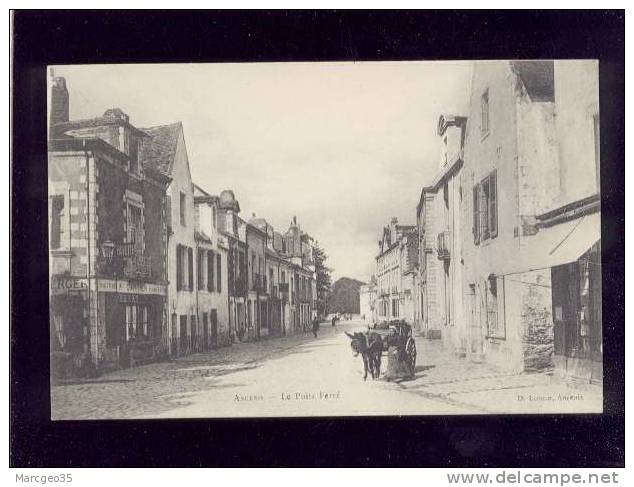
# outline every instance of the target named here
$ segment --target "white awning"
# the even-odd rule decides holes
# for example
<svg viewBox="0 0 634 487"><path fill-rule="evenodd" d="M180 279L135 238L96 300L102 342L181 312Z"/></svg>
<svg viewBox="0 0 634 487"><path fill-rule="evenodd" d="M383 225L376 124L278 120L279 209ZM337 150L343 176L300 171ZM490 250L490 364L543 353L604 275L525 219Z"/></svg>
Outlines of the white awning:
<svg viewBox="0 0 634 487"><path fill-rule="evenodd" d="M600 211L569 221L549 227L540 229L535 236L527 237L523 243L523 248L518 253L516 261L505 270L505 274L513 273L526 272L533 270L548 268L573 262L577 260L595 244L601 237L601 226Z"/></svg>

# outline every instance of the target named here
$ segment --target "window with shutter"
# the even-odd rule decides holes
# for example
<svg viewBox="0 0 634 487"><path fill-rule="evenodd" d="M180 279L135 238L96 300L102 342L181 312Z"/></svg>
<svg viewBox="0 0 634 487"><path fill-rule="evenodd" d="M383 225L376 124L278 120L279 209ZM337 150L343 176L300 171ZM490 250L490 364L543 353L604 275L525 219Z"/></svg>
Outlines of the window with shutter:
<svg viewBox="0 0 634 487"><path fill-rule="evenodd" d="M217 292L221 292L222 288L221 283L221 274L222 276L221 267L221 255L217 253L216 258L217 263L216 267L217 285Z"/></svg>
<svg viewBox="0 0 634 487"><path fill-rule="evenodd" d="M193 272L193 271L194 266L193 249L189 247L187 248L188 256L188 290L192 291L194 289Z"/></svg>
<svg viewBox="0 0 634 487"><path fill-rule="evenodd" d="M207 288L210 292L214 291L214 255L212 251L207 251L207 272L208 276L207 284Z"/></svg>
<svg viewBox="0 0 634 487"><path fill-rule="evenodd" d="M202 291L205 287L204 276L205 275L204 270L204 255L205 251L201 249L198 249L197 256L197 271L198 289Z"/></svg>
<svg viewBox="0 0 634 487"><path fill-rule="evenodd" d="M484 240L488 239L490 237L489 226L489 181L488 177L481 182L480 189L480 231L481 239Z"/></svg>
<svg viewBox="0 0 634 487"><path fill-rule="evenodd" d="M479 205L480 198L479 195L479 185L475 184L473 188L473 229L474 243L477 245L480 241L480 228Z"/></svg>
<svg viewBox="0 0 634 487"><path fill-rule="evenodd" d="M490 237L495 238L498 232L497 217L497 186L496 188L497 181L496 170L494 170L489 177L489 223Z"/></svg>
<svg viewBox="0 0 634 487"><path fill-rule="evenodd" d="M177 290L182 290L183 284L183 248L181 245L177 245L176 252L176 257L177 271L176 280Z"/></svg>

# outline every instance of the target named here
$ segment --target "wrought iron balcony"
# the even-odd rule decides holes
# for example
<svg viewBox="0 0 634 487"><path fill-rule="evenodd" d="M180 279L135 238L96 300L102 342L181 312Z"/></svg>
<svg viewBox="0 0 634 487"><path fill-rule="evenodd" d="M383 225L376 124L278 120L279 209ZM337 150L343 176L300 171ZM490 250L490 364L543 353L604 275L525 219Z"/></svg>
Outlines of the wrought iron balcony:
<svg viewBox="0 0 634 487"><path fill-rule="evenodd" d="M450 237L449 233L446 229L445 231L441 232L437 236L437 252L439 260L450 260Z"/></svg>
<svg viewBox="0 0 634 487"><path fill-rule="evenodd" d="M136 256L125 259L124 269L124 276L132 278L149 278L151 274L151 258L141 255L136 255Z"/></svg>

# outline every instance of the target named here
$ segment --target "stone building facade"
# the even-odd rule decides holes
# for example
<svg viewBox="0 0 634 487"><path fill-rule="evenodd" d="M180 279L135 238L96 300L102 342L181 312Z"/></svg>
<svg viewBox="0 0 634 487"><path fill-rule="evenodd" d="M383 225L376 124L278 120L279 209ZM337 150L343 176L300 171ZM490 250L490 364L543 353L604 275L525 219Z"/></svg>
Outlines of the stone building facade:
<svg viewBox="0 0 634 487"><path fill-rule="evenodd" d="M478 359L484 358L512 371L548 370L559 363L571 363L570 356L600 357L600 306L592 306L600 295L600 272L585 272L585 278L566 278L566 269L601 267L596 249L600 240L600 218L598 202L598 104L597 71L581 72L588 64L538 62L475 63L469 113L464 144L464 164L459 175L464 197L461 212L464 268L462 286L467 327L463 335L467 342L467 353ZM585 326L578 314L585 314L588 340L577 339ZM575 88L574 101L567 88L578 85L573 79L581 80L583 88ZM566 340L577 343L570 349L560 343ZM587 305L581 310L574 303L585 300ZM465 205L464 189L472 195ZM580 147L580 154L570 147Z"/></svg>
<svg viewBox="0 0 634 487"><path fill-rule="evenodd" d="M379 321L405 320L413 324L415 311L415 302L414 290L416 263L418 259L418 239L415 225L398 225L398 219L394 216L388 226L384 227L382 237L379 243L379 253L376 257L376 299L377 317Z"/></svg>
<svg viewBox="0 0 634 487"><path fill-rule="evenodd" d="M559 180L554 125L554 95L552 63L544 62L475 63L473 74L470 104L464 144L464 164L460 174L463 196L461 210L464 267L462 287L467 321L468 352L472 357L485 359L512 371L534 370L552 365L552 321L548 297L544 290L550 286L550 272L543 269L528 269L512 278L509 274L520 260L522 249L536 248L532 242L535 235L535 216L550 203Z"/></svg>
<svg viewBox="0 0 634 487"><path fill-rule="evenodd" d="M173 124L152 127L141 129L149 136L141 147L140 156L145 163L171 178L166 194L167 200L168 250L167 254L169 282L168 291L168 310L170 318L167 332L170 342L170 353L175 356L195 352L200 333L196 295L197 274L196 253L197 243L195 234L196 228L193 186L182 124L178 122Z"/></svg>
<svg viewBox="0 0 634 487"><path fill-rule="evenodd" d="M139 149L147 135L131 124L127 115L118 109L107 110L101 117L74 121L67 120L69 98L65 83L58 79L53 81L56 88L51 94L52 112L49 136L49 243L51 298L51 353L53 374L84 373L129 365L165 356L169 352L166 332L167 314L167 227L165 189L171 180L139 157Z"/></svg>
<svg viewBox="0 0 634 487"><path fill-rule="evenodd" d="M249 327L247 319L248 269L248 258L246 238L246 222L239 217L240 205L232 190L224 190L220 193L218 205L218 225L220 234L226 238L228 250L227 260L228 294L228 314L231 333L235 340L242 341L249 338Z"/></svg>
<svg viewBox="0 0 634 487"><path fill-rule="evenodd" d="M228 313L228 242L226 237L220 234L218 222L219 207L219 198L208 193L198 186L194 184L194 195L197 247L196 251L197 273L197 284L196 288L197 298L198 321L201 325L198 348L204 351L216 347L231 344L232 339Z"/></svg>
<svg viewBox="0 0 634 487"><path fill-rule="evenodd" d="M376 302L376 279L373 275L369 283L361 285L359 289L360 314L363 321L369 324L377 323Z"/></svg>
<svg viewBox="0 0 634 487"><path fill-rule="evenodd" d="M468 112L463 116L440 115L437 131L442 149L437 172L422 191L416 210L417 267L414 275L415 301L412 322L428 338L442 338L447 350L476 361L486 360L512 372L551 370L588 380L600 380L602 373L600 197L600 129L598 105L598 63L590 61L497 61L474 63ZM401 317L398 286L404 269L397 256L403 240L395 221L383 231L377 263L376 307L379 320Z"/></svg>
<svg viewBox="0 0 634 487"><path fill-rule="evenodd" d="M266 274L266 248L267 236L266 231L251 223L252 220L246 224L246 238L248 261L248 290L247 313L250 334L250 338L255 339L269 336L270 328L268 302L268 278Z"/></svg>
<svg viewBox="0 0 634 487"><path fill-rule="evenodd" d="M84 120L69 121L69 92L63 77L50 80L49 169L49 235L51 315L51 351L53 375L96 372L161 358L205 351L237 341L293 333L308 325L315 285L311 241L301 230L287 240L263 220L265 225L248 224L239 217L240 207L231 189L214 196L192 182L182 123L138 129L130 123L129 117L120 109L108 109L102 116Z"/></svg>
<svg viewBox="0 0 634 487"><path fill-rule="evenodd" d="M457 350L460 355L465 353L466 344L464 327L463 298L461 294L462 273L464 265L460 218L460 208L463 196L459 180L460 173L463 162L463 147L466 118L462 116L448 115L441 115L438 122L437 134L441 139L441 151L437 174L430 185L423 188L417 209L417 226L419 246L418 283L416 294L420 312L417 317L420 324L419 330L430 337L441 338Z"/></svg>

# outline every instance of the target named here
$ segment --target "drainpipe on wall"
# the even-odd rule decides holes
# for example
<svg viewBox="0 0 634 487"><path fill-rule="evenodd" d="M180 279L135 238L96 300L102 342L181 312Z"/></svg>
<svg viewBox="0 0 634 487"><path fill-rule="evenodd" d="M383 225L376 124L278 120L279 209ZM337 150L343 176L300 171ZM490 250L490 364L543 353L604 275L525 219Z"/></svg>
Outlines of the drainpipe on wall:
<svg viewBox="0 0 634 487"><path fill-rule="evenodd" d="M195 291L196 313L196 339L198 339L198 330L200 322L199 307L199 282L200 278L199 273L200 261L199 263L200 258L200 254L196 238L194 233L194 242L196 253L195 251L196 259L196 266L194 266L196 270L196 279L194 283Z"/></svg>
<svg viewBox="0 0 634 487"><path fill-rule="evenodd" d="M87 351L91 359L91 363L96 366L97 357L93 356L91 338L92 340L92 327L91 312L92 308L91 293L91 240L90 197L90 193L89 189L90 185L90 158L88 149L86 147L86 140L82 138L82 145L85 154L86 168L86 199L87 205L86 209L87 229L87 282L88 287L87 291L88 303L88 330ZM98 309L95 309L95 314L98 321ZM69 214L70 212L70 198L69 200Z"/></svg>

